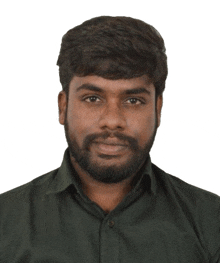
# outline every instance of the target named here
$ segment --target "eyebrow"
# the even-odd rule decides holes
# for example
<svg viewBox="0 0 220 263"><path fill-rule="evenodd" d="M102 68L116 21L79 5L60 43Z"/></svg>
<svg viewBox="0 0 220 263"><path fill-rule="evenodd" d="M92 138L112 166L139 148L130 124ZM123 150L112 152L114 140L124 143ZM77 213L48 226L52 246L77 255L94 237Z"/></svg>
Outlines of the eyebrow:
<svg viewBox="0 0 220 263"><path fill-rule="evenodd" d="M143 87L136 87L136 88L124 90L124 91L120 93L123 94L128 95L139 94L146 93L146 94L150 95L150 91L147 89ZM95 86L91 84L83 84L77 88L76 91L77 92L79 92L81 90L88 90L96 92L104 93L105 91L99 87Z"/></svg>

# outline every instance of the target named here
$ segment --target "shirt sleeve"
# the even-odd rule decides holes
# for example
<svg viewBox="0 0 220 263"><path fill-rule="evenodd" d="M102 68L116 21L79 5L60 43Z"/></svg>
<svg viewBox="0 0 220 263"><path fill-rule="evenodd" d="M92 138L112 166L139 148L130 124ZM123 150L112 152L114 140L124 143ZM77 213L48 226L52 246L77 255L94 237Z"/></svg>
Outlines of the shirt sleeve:
<svg viewBox="0 0 220 263"><path fill-rule="evenodd" d="M218 206L217 221L217 231L216 231L218 238L219 241L220 239L220 202L218 197L218 203L217 201ZM211 263L220 263L220 242L217 243L219 243L219 247L217 247L217 251L216 252L212 258L210 262ZM217 241L216 239L215 241Z"/></svg>
<svg viewBox="0 0 220 263"><path fill-rule="evenodd" d="M219 248L215 255L210 262L211 263L220 263L220 248Z"/></svg>

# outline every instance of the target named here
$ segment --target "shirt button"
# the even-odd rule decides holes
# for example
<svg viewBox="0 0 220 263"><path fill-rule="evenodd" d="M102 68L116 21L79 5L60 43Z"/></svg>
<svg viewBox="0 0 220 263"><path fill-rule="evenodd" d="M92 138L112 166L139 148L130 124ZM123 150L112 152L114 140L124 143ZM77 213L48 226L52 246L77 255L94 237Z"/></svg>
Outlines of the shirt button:
<svg viewBox="0 0 220 263"><path fill-rule="evenodd" d="M113 227L114 227L115 222L113 220L109 220L108 222L108 226L112 228Z"/></svg>

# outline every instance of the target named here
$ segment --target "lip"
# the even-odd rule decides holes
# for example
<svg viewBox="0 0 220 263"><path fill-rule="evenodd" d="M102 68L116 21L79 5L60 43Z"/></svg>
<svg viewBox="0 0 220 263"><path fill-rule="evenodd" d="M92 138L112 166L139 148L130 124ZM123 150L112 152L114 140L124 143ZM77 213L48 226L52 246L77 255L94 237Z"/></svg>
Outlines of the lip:
<svg viewBox="0 0 220 263"><path fill-rule="evenodd" d="M120 143L116 143L104 142L106 143L100 142L94 142L94 144L98 151L103 154L108 155L117 155L123 152L127 147L127 145Z"/></svg>
<svg viewBox="0 0 220 263"><path fill-rule="evenodd" d="M106 140L103 140L105 141L99 140L94 141L94 143L98 143L108 145L123 146L128 146L128 145L124 143L114 139L110 139Z"/></svg>

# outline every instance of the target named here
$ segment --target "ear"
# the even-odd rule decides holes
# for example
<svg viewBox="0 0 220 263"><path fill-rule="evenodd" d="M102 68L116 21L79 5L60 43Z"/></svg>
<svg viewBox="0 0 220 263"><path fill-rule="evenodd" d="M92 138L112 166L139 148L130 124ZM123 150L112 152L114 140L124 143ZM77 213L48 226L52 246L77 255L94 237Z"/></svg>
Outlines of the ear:
<svg viewBox="0 0 220 263"><path fill-rule="evenodd" d="M63 91L61 91L58 96L58 100L59 116L59 120L60 124L64 125L65 121L67 106L67 97L65 92Z"/></svg>
<svg viewBox="0 0 220 263"><path fill-rule="evenodd" d="M161 113L163 102L163 96L161 95L160 94L157 98L156 104L157 112L156 111L157 117L157 127L159 127L161 122Z"/></svg>

